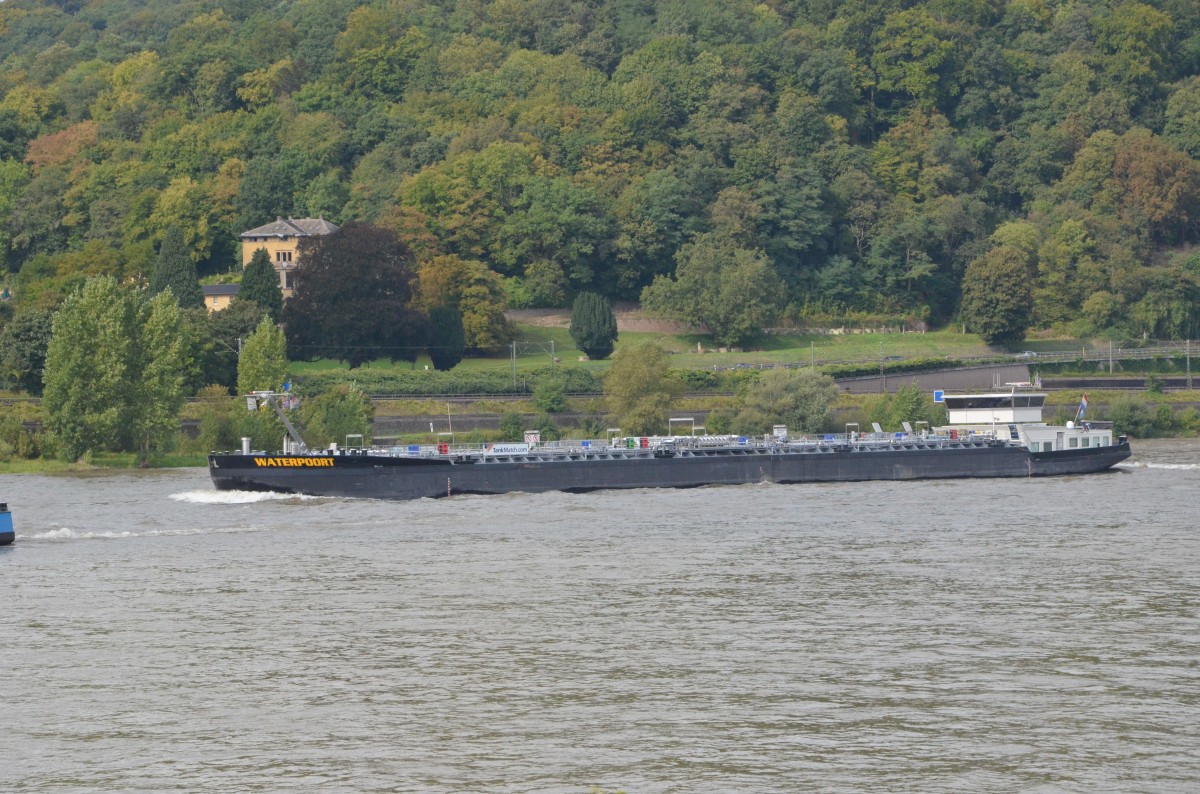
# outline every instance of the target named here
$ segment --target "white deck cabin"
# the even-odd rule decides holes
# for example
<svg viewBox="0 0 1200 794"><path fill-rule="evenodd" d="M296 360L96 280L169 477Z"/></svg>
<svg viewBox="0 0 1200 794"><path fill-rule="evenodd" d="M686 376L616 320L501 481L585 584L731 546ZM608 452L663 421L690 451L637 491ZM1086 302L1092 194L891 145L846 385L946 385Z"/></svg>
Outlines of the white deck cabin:
<svg viewBox="0 0 1200 794"><path fill-rule="evenodd" d="M993 435L998 438L1019 442L1033 452L1047 452L1113 445L1112 425L1108 422L1068 421L1065 426L1048 425L1043 422L1042 414L1047 394L1028 390L1029 383L1007 384L1011 391L970 394L944 394L944 400L948 414L948 425L938 431L958 434Z"/></svg>

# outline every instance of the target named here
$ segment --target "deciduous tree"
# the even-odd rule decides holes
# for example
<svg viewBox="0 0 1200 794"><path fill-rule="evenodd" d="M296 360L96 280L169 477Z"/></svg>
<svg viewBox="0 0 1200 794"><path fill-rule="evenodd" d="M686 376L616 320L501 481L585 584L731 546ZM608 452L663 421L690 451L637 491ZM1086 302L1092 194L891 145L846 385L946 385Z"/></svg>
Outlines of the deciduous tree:
<svg viewBox="0 0 1200 794"><path fill-rule="evenodd" d="M809 368L800 370L774 369L764 373L758 381L746 386L739 398L740 407L733 424L739 431L753 434L769 432L774 424L786 424L791 432L809 434L822 432L827 429L837 391L837 387L832 378L815 369Z"/></svg>
<svg viewBox="0 0 1200 794"><path fill-rule="evenodd" d="M722 345L740 345L761 334L763 329L775 320L781 308L783 285L762 250L747 248L718 232L703 235L683 247L677 256L678 266L674 280L661 275L642 293L644 307L651 312L686 322L704 325Z"/></svg>
<svg viewBox="0 0 1200 794"><path fill-rule="evenodd" d="M361 390L354 386L338 386L314 398L306 399L300 409L300 420L304 427L305 441L313 448L327 447L331 443L344 444L349 435L362 435L365 443L369 443L374 412L371 402Z"/></svg>
<svg viewBox="0 0 1200 794"><path fill-rule="evenodd" d="M56 315L46 360L44 405L48 424L66 457L75 458L90 450L138 449L144 457L167 446L173 434L187 376L181 318L173 299L163 295L146 302L141 294L120 286L111 277L90 278L80 292L68 298Z"/></svg>
<svg viewBox="0 0 1200 794"><path fill-rule="evenodd" d="M604 379L604 390L606 405L611 417L627 434L645 434L666 431L668 413L672 400L681 390L680 384L670 376L666 351L652 342L644 342L624 348L614 355L612 366Z"/></svg>
<svg viewBox="0 0 1200 794"><path fill-rule="evenodd" d="M280 391L287 377L287 368L286 343L283 332L268 317L264 317L252 335L243 342L238 367L238 389L240 394L245 395L255 391Z"/></svg>
<svg viewBox="0 0 1200 794"><path fill-rule="evenodd" d="M464 336L467 348L479 352L496 352L512 338L512 328L504 313L506 298L501 277L478 260L464 259L454 255L441 255L424 262L419 267L419 293L421 306L427 310L440 306L454 307L461 313Z"/></svg>
<svg viewBox="0 0 1200 794"><path fill-rule="evenodd" d="M337 233L306 238L299 245L296 291L284 307L283 317L287 330L289 352L298 359L329 357L348 362L352 368L377 358L413 361L425 347L428 328L428 317L413 304L416 282L409 250L391 231L349 222Z"/></svg>
<svg viewBox="0 0 1200 794"><path fill-rule="evenodd" d="M1023 340L1031 318L1033 299L1031 284L1032 272L1027 254L1010 246L999 246L970 263L964 276L961 312L969 330L979 333L987 344L1009 346L1016 345Z"/></svg>

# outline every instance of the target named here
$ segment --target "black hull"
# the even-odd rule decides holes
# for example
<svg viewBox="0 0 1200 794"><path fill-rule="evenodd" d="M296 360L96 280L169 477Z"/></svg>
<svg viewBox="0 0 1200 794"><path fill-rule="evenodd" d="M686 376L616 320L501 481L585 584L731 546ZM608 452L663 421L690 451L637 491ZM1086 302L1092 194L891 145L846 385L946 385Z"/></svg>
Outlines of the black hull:
<svg viewBox="0 0 1200 794"><path fill-rule="evenodd" d="M605 489L654 488L687 488L721 484L835 482L855 481L1054 476L1092 473L1106 470L1131 456L1128 443L1087 449L1032 453L1022 447L982 444L929 448L843 447L809 451L727 450L682 454L646 454L609 458L579 455L507 460L396 457L370 454L289 458L257 455L219 454L209 455L210 472L216 489L262 491L327 496L403 500L463 494L491 494L556 491L581 492Z"/></svg>

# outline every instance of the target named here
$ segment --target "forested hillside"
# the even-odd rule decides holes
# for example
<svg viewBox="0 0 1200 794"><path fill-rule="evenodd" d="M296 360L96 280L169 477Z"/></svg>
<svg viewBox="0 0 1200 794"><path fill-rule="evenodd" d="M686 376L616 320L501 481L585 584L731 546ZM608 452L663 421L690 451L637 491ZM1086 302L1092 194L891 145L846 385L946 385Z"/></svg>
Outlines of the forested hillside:
<svg viewBox="0 0 1200 794"><path fill-rule="evenodd" d="M423 283L445 280L502 286L509 306L565 306L584 289L615 299L640 299L663 314L701 320L733 341L750 325L855 312L945 323L989 309L988 296L1008 293L1032 326L1181 338L1200 334L1200 3L1191 0L846 0L380 0L0 1L0 252L16 302L49 309L88 274L146 280L167 227L178 226L202 276L236 266L236 234L284 215L370 223L400 233L420 258Z"/></svg>

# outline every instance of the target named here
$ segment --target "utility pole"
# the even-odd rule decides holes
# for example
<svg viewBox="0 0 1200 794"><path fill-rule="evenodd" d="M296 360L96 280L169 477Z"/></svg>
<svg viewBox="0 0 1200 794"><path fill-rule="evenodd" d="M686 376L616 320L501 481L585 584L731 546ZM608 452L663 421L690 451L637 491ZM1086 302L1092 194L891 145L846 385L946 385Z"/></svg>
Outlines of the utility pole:
<svg viewBox="0 0 1200 794"><path fill-rule="evenodd" d="M1188 390L1192 390L1193 384L1190 367L1190 337L1186 342L1186 350L1185 357L1186 361L1187 385Z"/></svg>
<svg viewBox="0 0 1200 794"><path fill-rule="evenodd" d="M884 373L883 341L880 339L879 365L880 369L881 389L881 393L887 393L886 375Z"/></svg>
<svg viewBox="0 0 1200 794"><path fill-rule="evenodd" d="M1113 354L1113 342L1111 339L1109 342L1109 374L1112 375L1114 371Z"/></svg>
<svg viewBox="0 0 1200 794"><path fill-rule="evenodd" d="M515 392L517 384L516 355L516 343L514 339L511 344L511 349L512 351L511 356L513 379L513 387Z"/></svg>

